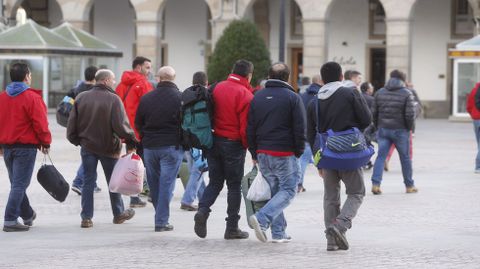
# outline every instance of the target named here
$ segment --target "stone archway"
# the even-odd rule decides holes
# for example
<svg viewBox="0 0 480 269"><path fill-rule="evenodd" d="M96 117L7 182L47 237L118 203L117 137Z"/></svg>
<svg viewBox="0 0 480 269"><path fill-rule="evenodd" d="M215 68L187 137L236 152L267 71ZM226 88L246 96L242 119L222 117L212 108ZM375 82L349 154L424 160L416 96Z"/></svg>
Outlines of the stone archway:
<svg viewBox="0 0 480 269"><path fill-rule="evenodd" d="M5 5L6 12L8 15L9 24L12 25L18 24L16 19L18 10L22 9L25 13L27 18L32 20L41 25L49 28L59 26L63 20L63 16L60 4L55 0L18 0L14 2L11 1Z"/></svg>

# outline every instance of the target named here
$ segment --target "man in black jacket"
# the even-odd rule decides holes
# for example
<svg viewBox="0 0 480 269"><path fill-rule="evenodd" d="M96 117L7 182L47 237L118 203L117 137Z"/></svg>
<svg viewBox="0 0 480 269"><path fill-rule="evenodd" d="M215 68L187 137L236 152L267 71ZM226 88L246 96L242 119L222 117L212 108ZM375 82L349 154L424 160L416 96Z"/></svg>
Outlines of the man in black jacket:
<svg viewBox="0 0 480 269"><path fill-rule="evenodd" d="M172 231L173 227L169 222L169 205L172 197L175 184L175 180L181 164L184 151L180 145L180 122L181 103L180 92L177 87L173 82L175 78L175 70L169 66L163 66L158 72L159 82L156 89L144 95L141 99L137 111L135 121L135 125L140 134L141 142L144 148L144 158L147 171L147 178L153 205L155 209L155 232Z"/></svg>
<svg viewBox="0 0 480 269"><path fill-rule="evenodd" d="M371 122L371 114L364 99L356 88L342 86L343 79L342 70L339 64L335 62L328 62L321 67L321 75L325 85L319 90L317 103L311 102L308 107L307 120L307 135L310 145L314 144L315 136L318 130L323 133L330 129L336 132L345 130L355 127L362 130L368 126ZM319 170L319 174L324 180L324 220L326 229L327 247L327 251L334 251L339 249L346 250L349 248L348 242L345 236L345 232L351 228L353 219L362 203L365 192L362 167L355 170L339 170L323 169ZM340 211L341 200L340 199L340 181L343 181L346 187L347 198L343 206Z"/></svg>
<svg viewBox="0 0 480 269"><path fill-rule="evenodd" d="M419 190L415 187L412 175L412 162L409 154L410 144L409 137L414 125L415 117L415 103L414 96L411 91L407 89L405 84L406 76L404 73L398 70L393 70L390 74L390 78L385 87L381 89L376 93L372 112L374 125L377 129L377 140L379 147L378 154L374 165L372 177L372 194L381 194L380 186L386 158L391 145L394 144L398 151L401 163L404 182L406 189L406 193L415 193Z"/></svg>
<svg viewBox="0 0 480 269"><path fill-rule="evenodd" d="M288 242L292 239L285 233L286 223L283 212L295 195L299 173L297 159L302 155L305 145L305 111L301 98L287 82L290 74L289 68L283 63L276 63L269 68L269 78L264 89L256 94L251 102L248 116L247 135L249 150L255 163L258 161L259 168L264 178L270 185L272 197L256 214L250 217L249 222L255 230L257 238L263 242L267 241L265 230L271 228L272 242Z"/></svg>

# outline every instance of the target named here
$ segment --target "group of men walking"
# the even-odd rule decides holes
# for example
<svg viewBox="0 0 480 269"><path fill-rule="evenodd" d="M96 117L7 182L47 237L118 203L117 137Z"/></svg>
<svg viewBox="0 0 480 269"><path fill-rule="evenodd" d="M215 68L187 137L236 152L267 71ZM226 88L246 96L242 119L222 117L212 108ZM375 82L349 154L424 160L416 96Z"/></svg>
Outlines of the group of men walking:
<svg viewBox="0 0 480 269"><path fill-rule="evenodd" d="M253 64L245 60L238 60L227 79L216 84L210 91L214 110L212 117L213 131L213 146L204 152L209 168L209 184L201 189L202 181L196 180L182 201L181 209L198 210L194 217L194 231L201 238L207 237L207 224L211 208L226 183L228 189L225 239L244 239L249 237L248 232L242 231L239 226L242 191L241 186L247 149L270 187L272 197L262 208L248 219L259 241L267 242L266 230L271 229L271 241L277 243L289 242L292 238L286 233L287 222L283 211L292 201L302 183L305 163L301 169L299 159L313 143L316 132L339 131L354 127L364 131L372 122L372 114L363 96L356 88L344 83L341 66L334 62L325 63L302 99L289 84L290 68L283 63L274 63L269 70L265 88L254 94L250 83L254 70ZM73 144L81 147L83 183L81 187L81 228L93 227L93 198L97 180L96 169L100 160L108 183L124 142L128 153L136 150L144 161L151 200L155 209L154 224L156 232L172 231L174 227L169 220L170 205L177 175L185 153L182 143L181 116L182 110L181 93L175 84L175 70L169 66L161 67L157 73L158 83L154 89L146 77L151 69L150 60L138 56L133 63L133 71L124 72L120 85L114 91L115 75L111 70L103 69L97 70L86 91L75 93L75 102L68 121L67 138ZM30 182L37 148L47 154L51 140L46 114L46 108L38 91L30 88L31 72L24 63L15 63L11 69L12 82L0 96L0 126L8 126L9 131L1 132L0 139L12 186L5 214L4 231L26 231L37 215L30 206L25 192ZM365 193L363 169L341 170L320 169L319 174L324 180L324 217L328 251L349 249L349 245L345 235L363 200ZM378 92L373 103L373 122L379 129L380 148L374 171L372 192L378 193L382 176L377 171L384 160L384 148L394 143L403 157L405 136L412 127L411 96L397 73L393 73L385 89ZM109 192L114 224L121 224L135 215L134 209L125 209L120 194ZM415 192L410 167L402 157L402 164L407 192ZM340 201L340 180L346 185L347 198L342 208ZM193 80L206 87L207 81L204 73L196 73ZM198 208L192 204L197 191L200 195ZM17 221L18 217L23 218L23 224ZM394 98L394 105L387 103ZM399 114L404 116L397 121Z"/></svg>

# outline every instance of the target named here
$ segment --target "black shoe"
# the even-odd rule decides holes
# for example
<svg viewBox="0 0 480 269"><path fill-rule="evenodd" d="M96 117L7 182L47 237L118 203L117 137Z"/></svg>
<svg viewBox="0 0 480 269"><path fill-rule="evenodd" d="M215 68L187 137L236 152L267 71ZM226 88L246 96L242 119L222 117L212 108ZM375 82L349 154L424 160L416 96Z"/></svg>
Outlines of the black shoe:
<svg viewBox="0 0 480 269"><path fill-rule="evenodd" d="M145 207L147 203L146 202L141 200L140 198L136 197L132 199L131 198L130 206L129 204L130 208L141 208Z"/></svg>
<svg viewBox="0 0 480 269"><path fill-rule="evenodd" d="M207 221L209 214L198 211L195 215L194 218L195 223L194 230L197 236L198 236L201 238L205 238L207 234Z"/></svg>
<svg viewBox="0 0 480 269"><path fill-rule="evenodd" d="M349 244L346 238L344 233L340 232L340 231L336 226L332 225L331 227L327 228L326 233L333 237L339 249L344 250L348 250L349 246Z"/></svg>
<svg viewBox="0 0 480 269"><path fill-rule="evenodd" d="M31 226L33 225L33 222L36 218L36 213L34 210L33 213L32 217L26 220L24 220L24 225Z"/></svg>
<svg viewBox="0 0 480 269"><path fill-rule="evenodd" d="M3 230L5 232L21 232L28 231L30 227L26 225L21 224L17 222L15 225L4 225Z"/></svg>
<svg viewBox="0 0 480 269"><path fill-rule="evenodd" d="M174 228L174 226L170 224L166 224L168 225L155 227L155 232L157 232L172 231Z"/></svg>
<svg viewBox="0 0 480 269"><path fill-rule="evenodd" d="M74 185L72 185L71 190L79 195L83 194L82 193L82 188L78 186Z"/></svg>
<svg viewBox="0 0 480 269"><path fill-rule="evenodd" d="M198 210L198 206L196 205L190 205L181 203L180 209L187 211L196 211Z"/></svg>
<svg viewBox="0 0 480 269"><path fill-rule="evenodd" d="M237 228L235 229L230 229L228 228L225 230L224 239L228 240L233 239L245 239L249 238L249 233L241 230Z"/></svg>

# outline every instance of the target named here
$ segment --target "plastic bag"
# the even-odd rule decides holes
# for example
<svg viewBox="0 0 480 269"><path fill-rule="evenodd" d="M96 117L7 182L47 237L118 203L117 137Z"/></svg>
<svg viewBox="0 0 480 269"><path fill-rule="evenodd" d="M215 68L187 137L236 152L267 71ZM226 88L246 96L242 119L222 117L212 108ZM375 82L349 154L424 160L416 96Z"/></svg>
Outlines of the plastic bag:
<svg viewBox="0 0 480 269"><path fill-rule="evenodd" d="M253 181L248 191L247 195L247 199L251 201L257 202L266 201L270 199L271 199L271 191L270 187L268 183L264 178L261 173L258 173L254 180Z"/></svg>
<svg viewBox="0 0 480 269"><path fill-rule="evenodd" d="M114 168L109 184L109 189L111 192L118 193L129 196L137 195L142 191L143 187L144 173L145 169L142 161L139 155L135 153L131 153L120 158L117 162Z"/></svg>

